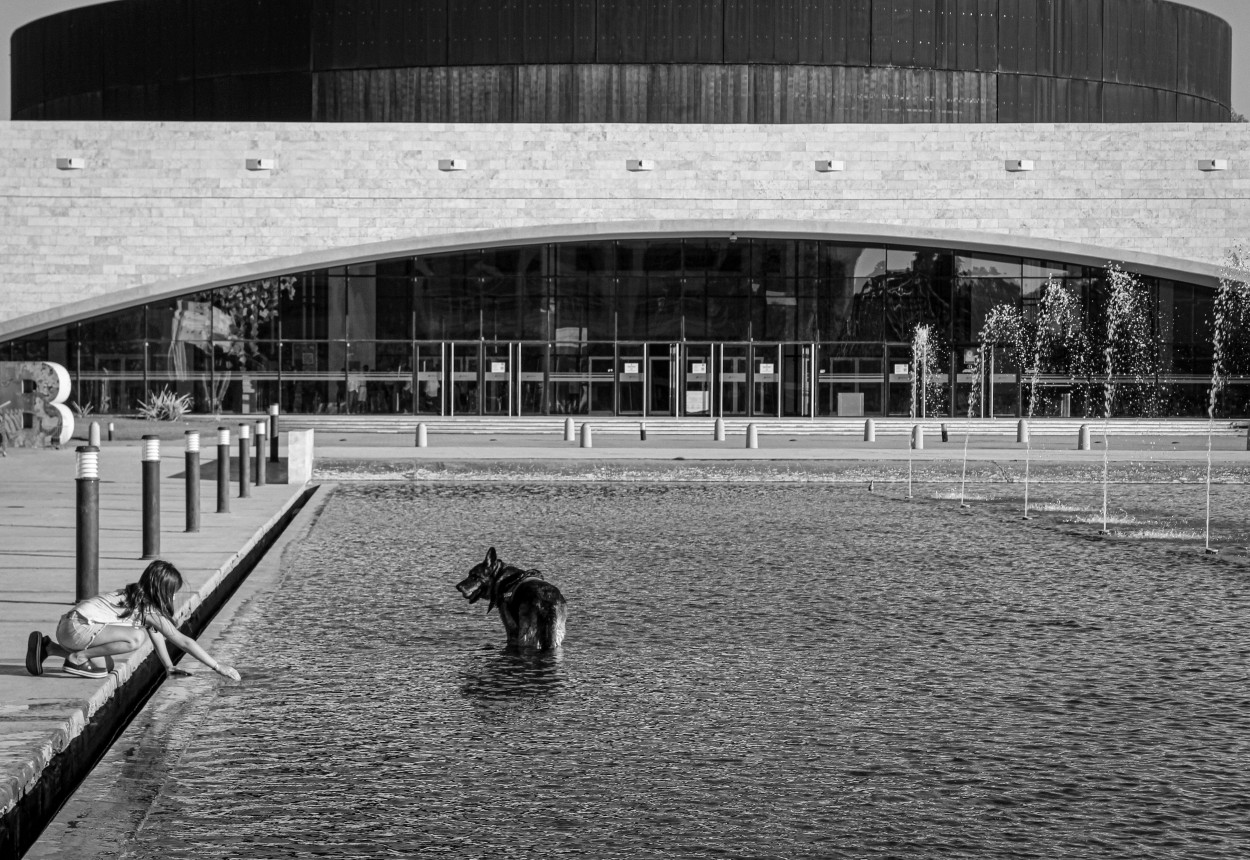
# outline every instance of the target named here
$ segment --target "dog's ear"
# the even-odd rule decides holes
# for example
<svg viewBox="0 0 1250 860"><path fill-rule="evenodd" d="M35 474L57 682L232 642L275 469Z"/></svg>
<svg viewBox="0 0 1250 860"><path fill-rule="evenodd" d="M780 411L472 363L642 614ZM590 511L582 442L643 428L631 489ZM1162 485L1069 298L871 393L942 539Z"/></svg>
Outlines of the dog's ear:
<svg viewBox="0 0 1250 860"><path fill-rule="evenodd" d="M488 549L485 558L484 563L488 568L494 566L497 560L496 550L493 546Z"/></svg>

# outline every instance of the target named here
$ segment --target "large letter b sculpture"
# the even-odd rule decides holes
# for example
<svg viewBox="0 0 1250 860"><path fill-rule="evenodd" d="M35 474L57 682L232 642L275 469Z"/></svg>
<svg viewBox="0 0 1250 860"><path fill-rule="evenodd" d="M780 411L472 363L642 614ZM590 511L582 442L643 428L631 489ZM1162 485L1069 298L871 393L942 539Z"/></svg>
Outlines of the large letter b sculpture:
<svg viewBox="0 0 1250 860"><path fill-rule="evenodd" d="M70 395L71 387L70 377L63 366L50 362L31 361L27 362L0 362L0 437L0 452L6 445L16 447L58 447L72 437L74 426L73 415L64 404Z"/></svg>

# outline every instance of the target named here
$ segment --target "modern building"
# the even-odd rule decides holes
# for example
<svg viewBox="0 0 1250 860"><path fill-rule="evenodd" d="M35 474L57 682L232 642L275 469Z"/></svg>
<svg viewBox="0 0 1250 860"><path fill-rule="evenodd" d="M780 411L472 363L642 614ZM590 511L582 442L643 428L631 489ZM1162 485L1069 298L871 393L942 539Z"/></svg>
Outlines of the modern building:
<svg viewBox="0 0 1250 860"><path fill-rule="evenodd" d="M1118 412L1202 415L1212 372L1213 304L1226 252L1250 235L1250 126L1230 122L1231 31L1218 17L1163 0L120 0L33 21L13 35L13 122L1 130L0 360L53 360L69 368L78 404L123 413L167 386L203 411L327 413L804 416L909 414L916 326L928 326L938 356L927 414L963 414L975 383L986 391L979 411L1015 415L1028 397L1029 351L981 341L990 309L1006 304L1033 322L1047 290L1067 289L1079 301L1083 346L1050 342L1040 362L1041 410L1100 413L1109 265L1121 266L1140 285L1142 314L1117 340ZM1245 331L1230 332L1234 373L1220 410L1245 415L1250 401Z"/></svg>

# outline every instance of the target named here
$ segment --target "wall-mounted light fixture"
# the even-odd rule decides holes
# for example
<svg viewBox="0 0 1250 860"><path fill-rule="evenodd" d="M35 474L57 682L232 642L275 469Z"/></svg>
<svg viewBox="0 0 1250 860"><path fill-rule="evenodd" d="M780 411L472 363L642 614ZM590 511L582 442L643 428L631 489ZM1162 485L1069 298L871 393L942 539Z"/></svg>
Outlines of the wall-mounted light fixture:
<svg viewBox="0 0 1250 860"><path fill-rule="evenodd" d="M442 171L464 171L467 167L467 163L464 159L456 158L438 159L438 169Z"/></svg>
<svg viewBox="0 0 1250 860"><path fill-rule="evenodd" d="M647 171L653 170L655 166L655 162L651 160L641 159L628 159L626 163L627 170L634 172Z"/></svg>
<svg viewBox="0 0 1250 860"><path fill-rule="evenodd" d="M275 169L276 163L274 159L270 158L247 158L245 164L247 170L252 171L269 171Z"/></svg>
<svg viewBox="0 0 1250 860"><path fill-rule="evenodd" d="M1009 159L1005 161L1005 169L1009 172L1028 172L1034 170L1034 162L1031 160Z"/></svg>
<svg viewBox="0 0 1250 860"><path fill-rule="evenodd" d="M1228 169L1229 164L1227 159L1202 159L1197 162L1198 169L1205 172L1220 171L1224 171Z"/></svg>
<svg viewBox="0 0 1250 860"><path fill-rule="evenodd" d="M85 160L80 157L58 157L55 162L58 170L77 170L84 169L85 165Z"/></svg>
<svg viewBox="0 0 1250 860"><path fill-rule="evenodd" d="M817 160L814 165L817 172L827 173L830 172L841 172L845 170L845 162L837 160Z"/></svg>

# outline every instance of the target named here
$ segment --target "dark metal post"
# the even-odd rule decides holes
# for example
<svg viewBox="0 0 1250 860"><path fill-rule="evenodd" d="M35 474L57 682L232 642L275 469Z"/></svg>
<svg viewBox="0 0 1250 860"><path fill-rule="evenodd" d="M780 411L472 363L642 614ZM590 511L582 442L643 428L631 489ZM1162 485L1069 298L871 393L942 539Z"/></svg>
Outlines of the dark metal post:
<svg viewBox="0 0 1250 860"><path fill-rule="evenodd" d="M186 532L198 532L200 528L200 437L199 431L185 431L186 448L185 453L186 499Z"/></svg>
<svg viewBox="0 0 1250 860"><path fill-rule="evenodd" d="M114 434L115 430L114 426L114 422L109 422L107 430L107 438L110 442L114 441Z"/></svg>
<svg viewBox="0 0 1250 860"><path fill-rule="evenodd" d="M251 429L250 425L246 423L241 423L238 430L239 438L239 498L250 498L250 496Z"/></svg>
<svg viewBox="0 0 1250 860"><path fill-rule="evenodd" d="M267 421L257 421L255 427L256 438L255 443L255 474L254 479L257 486L266 486L266 466L264 454Z"/></svg>
<svg viewBox="0 0 1250 860"><path fill-rule="evenodd" d="M98 592L99 528L99 447L83 446L76 449L77 519L76 552L76 602L95 596Z"/></svg>
<svg viewBox="0 0 1250 860"><path fill-rule="evenodd" d="M217 513L229 513L230 507L229 479L230 475L230 432L228 428L218 427L217 478Z"/></svg>
<svg viewBox="0 0 1250 860"><path fill-rule="evenodd" d="M270 405L269 412L270 461L271 463L279 463L279 405L275 403Z"/></svg>
<svg viewBox="0 0 1250 860"><path fill-rule="evenodd" d="M146 559L155 558L160 555L160 442L159 437L146 434L143 438L142 461L143 531L142 544L143 548L141 557Z"/></svg>

